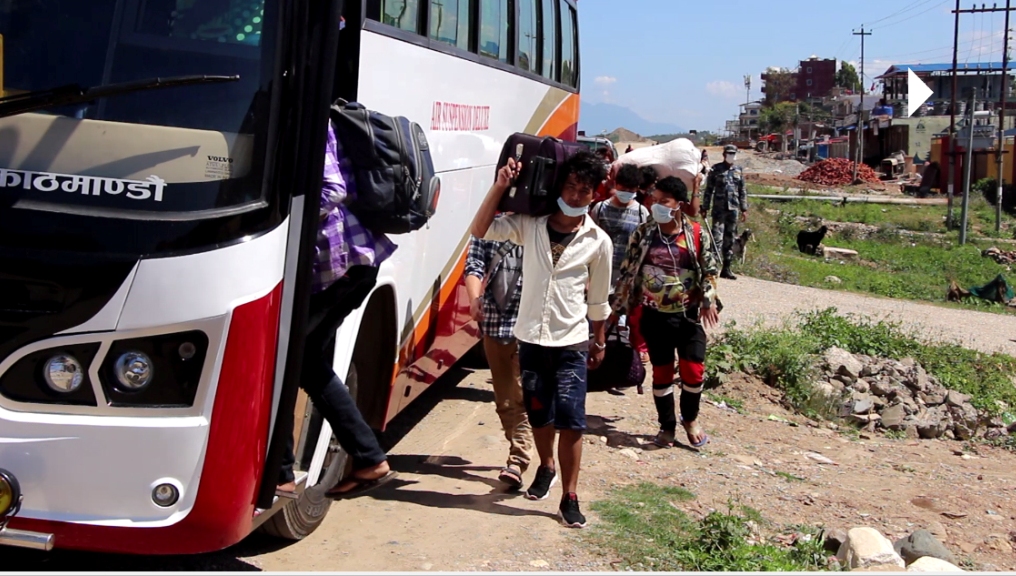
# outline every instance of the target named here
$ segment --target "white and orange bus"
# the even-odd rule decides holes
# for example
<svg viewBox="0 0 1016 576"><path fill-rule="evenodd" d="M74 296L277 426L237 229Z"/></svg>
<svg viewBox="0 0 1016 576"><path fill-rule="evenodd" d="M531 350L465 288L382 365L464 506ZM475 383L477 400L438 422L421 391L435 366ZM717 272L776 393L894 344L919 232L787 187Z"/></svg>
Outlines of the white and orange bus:
<svg viewBox="0 0 1016 576"><path fill-rule="evenodd" d="M334 368L345 376L368 422L380 429L476 343L462 280L469 221L492 180L501 145L513 131L575 139L578 116L579 57L575 0L32 0L0 3L0 434L0 545L149 554L199 553L231 546L259 527L284 538L301 539L318 526L330 507L323 493L345 473L345 456L298 386L329 103L339 96L387 114L407 116L425 126L442 182L441 203L428 228L395 238L399 250L380 270L377 286L362 306L348 317L337 334ZM300 490L296 500L274 495L286 434L294 434Z"/></svg>

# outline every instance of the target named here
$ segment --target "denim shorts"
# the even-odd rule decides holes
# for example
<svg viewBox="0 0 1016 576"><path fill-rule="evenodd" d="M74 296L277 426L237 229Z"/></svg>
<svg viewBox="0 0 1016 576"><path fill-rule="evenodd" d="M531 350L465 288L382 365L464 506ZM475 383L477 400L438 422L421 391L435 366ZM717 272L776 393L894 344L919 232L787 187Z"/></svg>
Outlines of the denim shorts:
<svg viewBox="0 0 1016 576"><path fill-rule="evenodd" d="M564 348L553 348L519 342L519 362L521 373L524 403L530 423L533 428L540 428L553 424L556 429L582 431L587 428L585 407L587 388L587 351Z"/></svg>

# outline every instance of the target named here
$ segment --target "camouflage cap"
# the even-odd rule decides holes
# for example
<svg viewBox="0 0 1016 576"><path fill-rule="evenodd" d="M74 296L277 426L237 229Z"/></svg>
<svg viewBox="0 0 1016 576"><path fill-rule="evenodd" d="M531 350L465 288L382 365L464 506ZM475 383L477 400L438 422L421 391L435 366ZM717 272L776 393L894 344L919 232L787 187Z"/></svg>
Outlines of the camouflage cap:
<svg viewBox="0 0 1016 576"><path fill-rule="evenodd" d="M725 154L735 154L739 151L735 145L726 145L723 150L724 155Z"/></svg>

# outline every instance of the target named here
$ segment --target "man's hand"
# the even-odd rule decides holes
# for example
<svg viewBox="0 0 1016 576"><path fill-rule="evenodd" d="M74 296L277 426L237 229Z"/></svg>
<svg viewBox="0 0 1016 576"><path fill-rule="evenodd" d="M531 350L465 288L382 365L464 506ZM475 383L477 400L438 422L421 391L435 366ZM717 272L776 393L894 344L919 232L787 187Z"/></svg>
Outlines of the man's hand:
<svg viewBox="0 0 1016 576"><path fill-rule="evenodd" d="M597 369L601 364L605 356L605 345L602 349L594 342L590 344L589 356L587 364L589 369Z"/></svg>
<svg viewBox="0 0 1016 576"><path fill-rule="evenodd" d="M482 322L483 318L483 313L482 298L476 298L471 301L470 306L470 317L478 323Z"/></svg>
<svg viewBox="0 0 1016 576"><path fill-rule="evenodd" d="M746 222L748 214L748 212L746 211L742 211L741 216L740 218L741 222Z"/></svg>
<svg viewBox="0 0 1016 576"><path fill-rule="evenodd" d="M522 162L516 162L514 158L509 158L506 165L498 171L495 186L505 191L518 176L522 168Z"/></svg>
<svg viewBox="0 0 1016 576"><path fill-rule="evenodd" d="M700 316L704 326L711 329L718 325L718 313L715 307L701 308Z"/></svg>

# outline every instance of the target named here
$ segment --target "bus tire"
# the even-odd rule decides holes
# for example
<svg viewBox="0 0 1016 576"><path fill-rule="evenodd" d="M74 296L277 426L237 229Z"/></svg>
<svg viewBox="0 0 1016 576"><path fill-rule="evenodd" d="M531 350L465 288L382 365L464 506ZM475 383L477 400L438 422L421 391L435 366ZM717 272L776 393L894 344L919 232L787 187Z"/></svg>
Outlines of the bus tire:
<svg viewBox="0 0 1016 576"><path fill-rule="evenodd" d="M297 499L291 500L278 512L262 524L261 531L273 537L291 541L300 541L309 535L320 526L329 510L332 500L325 495L330 490L351 472L352 463L347 453L338 443L333 432L321 472L322 476L317 484L304 490ZM359 386L355 364L351 364L345 382L354 401L357 400ZM309 446L317 445L318 436L306 440ZM312 420L321 418L320 414L315 408Z"/></svg>

